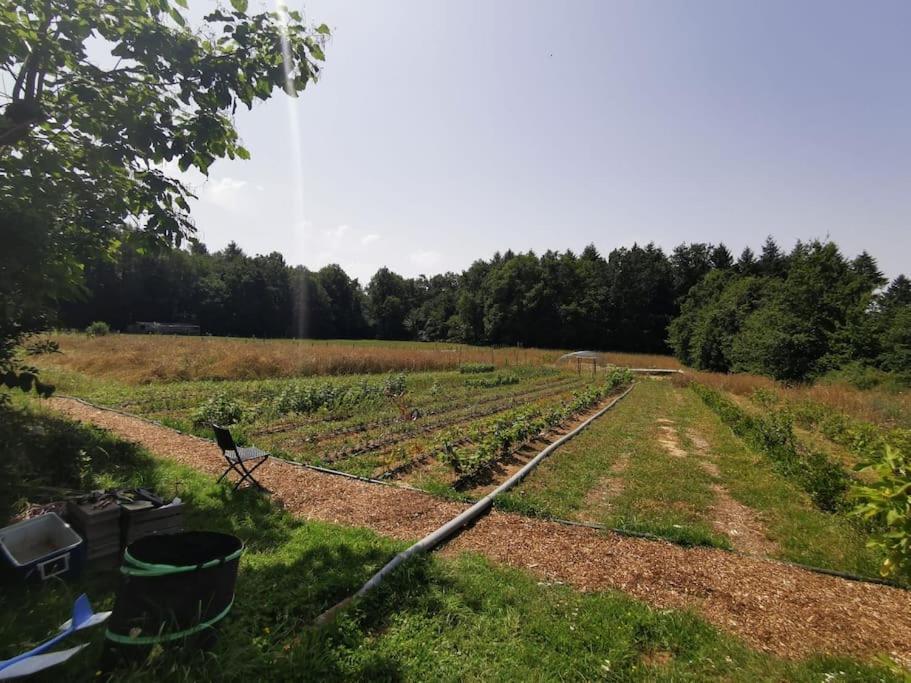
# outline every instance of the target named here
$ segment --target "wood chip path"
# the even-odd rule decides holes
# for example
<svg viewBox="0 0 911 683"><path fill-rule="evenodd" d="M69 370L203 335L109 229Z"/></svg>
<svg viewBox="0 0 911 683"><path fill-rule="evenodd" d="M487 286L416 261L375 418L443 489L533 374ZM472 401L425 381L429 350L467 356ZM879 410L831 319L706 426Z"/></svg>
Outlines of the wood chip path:
<svg viewBox="0 0 911 683"><path fill-rule="evenodd" d="M496 562L527 570L548 582L561 582L585 591L621 590L657 608L689 608L756 648L790 658L802 658L818 652L867 658L882 654L911 667L911 592L885 586L855 582L815 573L772 561L756 559L707 548L684 548L667 543L637 539L494 511L450 542L442 552L447 555L467 550L482 553ZM258 477L285 508L304 518L364 527L401 540L417 540L461 512L465 506L413 491L372 484L271 461L258 470ZM70 417L106 428L123 438L141 444L151 452L216 476L225 467L219 449L213 444L137 418L85 405L70 398L51 398L50 405Z"/></svg>

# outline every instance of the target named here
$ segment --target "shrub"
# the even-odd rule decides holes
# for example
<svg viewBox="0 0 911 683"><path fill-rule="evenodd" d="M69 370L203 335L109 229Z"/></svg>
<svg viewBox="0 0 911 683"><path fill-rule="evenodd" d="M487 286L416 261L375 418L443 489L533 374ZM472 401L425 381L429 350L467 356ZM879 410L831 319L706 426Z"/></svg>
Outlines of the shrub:
<svg viewBox="0 0 911 683"><path fill-rule="evenodd" d="M846 507L846 494L850 480L846 471L839 465L830 461L824 454L800 448L793 431L794 416L786 410L769 410L761 416L752 416L714 390L695 382L690 386L712 410L716 412L735 434L752 447L768 457L776 471L795 482L809 494L820 509L827 511L839 511Z"/></svg>
<svg viewBox="0 0 911 683"><path fill-rule="evenodd" d="M752 401L765 408L772 408L780 402L780 398L776 392L767 388L759 387L754 390L750 397Z"/></svg>
<svg viewBox="0 0 911 683"><path fill-rule="evenodd" d="M105 321L95 321L88 325L85 331L87 335L92 337L101 336L107 336L110 332L110 327Z"/></svg>
<svg viewBox="0 0 911 683"><path fill-rule="evenodd" d="M193 414L193 423L198 426L216 424L223 426L228 426L243 421L246 411L240 403L228 395L222 392L200 405Z"/></svg>
<svg viewBox="0 0 911 683"><path fill-rule="evenodd" d="M836 370L829 372L820 379L820 383L831 384L846 383L860 390L869 390L883 385L896 389L896 376L891 373L857 362L851 362Z"/></svg>
<svg viewBox="0 0 911 683"><path fill-rule="evenodd" d="M793 409L797 421L803 426L817 429L830 440L848 449L865 462L872 462L878 459L887 446L903 452L911 452L911 430L899 427L887 429L871 423L853 419L843 413L811 401L805 401L795 405Z"/></svg>
<svg viewBox="0 0 911 683"><path fill-rule="evenodd" d="M385 382L381 385L364 379L352 384L346 385L330 382L315 383L311 382L292 382L285 384L272 401L272 408L275 413L281 415L289 413L309 414L322 410L330 411L345 407L354 407L373 400L377 400L383 396L385 391Z"/></svg>
<svg viewBox="0 0 911 683"><path fill-rule="evenodd" d="M867 521L878 531L867 545L882 551L886 556L881 568L881 575L911 581L911 460L900 451L887 445L878 458L860 465L857 469L870 469L879 476L875 483L855 486L850 493L851 498L857 501L857 505L851 513Z"/></svg>
<svg viewBox="0 0 911 683"><path fill-rule="evenodd" d="M463 363L459 369L460 373L465 374L474 374L494 372L495 366L490 363Z"/></svg>

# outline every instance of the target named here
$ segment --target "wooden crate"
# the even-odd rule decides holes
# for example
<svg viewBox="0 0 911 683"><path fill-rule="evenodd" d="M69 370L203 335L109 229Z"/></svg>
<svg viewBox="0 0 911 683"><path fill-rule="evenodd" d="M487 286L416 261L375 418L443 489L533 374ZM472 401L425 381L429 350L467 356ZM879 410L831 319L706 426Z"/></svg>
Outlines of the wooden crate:
<svg viewBox="0 0 911 683"><path fill-rule="evenodd" d="M68 501L66 514L72 526L86 542L86 563L89 568L107 568L118 565L121 555L121 507L114 502L101 508L92 503L78 504Z"/></svg>
<svg viewBox="0 0 911 683"><path fill-rule="evenodd" d="M124 506L121 521L121 525L123 532L123 541L125 546L146 535L165 533L174 533L182 530L182 515L184 504L180 503L174 503L155 508L132 510L128 506Z"/></svg>

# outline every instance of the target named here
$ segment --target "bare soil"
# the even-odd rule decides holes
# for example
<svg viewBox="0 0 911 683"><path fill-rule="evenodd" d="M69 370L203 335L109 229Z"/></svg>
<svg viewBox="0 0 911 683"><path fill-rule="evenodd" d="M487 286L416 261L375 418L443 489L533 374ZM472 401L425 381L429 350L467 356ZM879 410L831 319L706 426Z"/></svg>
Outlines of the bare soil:
<svg viewBox="0 0 911 683"><path fill-rule="evenodd" d="M657 440L667 452L674 457L687 458L687 453L680 445L673 422L665 418L659 418L657 421L659 428L660 435Z"/></svg>
<svg viewBox="0 0 911 683"><path fill-rule="evenodd" d="M585 496L585 502L581 509L585 512L580 517L580 521L597 522L605 515L611 511L612 501L623 493L625 486L625 481L622 475L629 466L629 453L624 453L613 463L609 470L609 475L602 478Z"/></svg>

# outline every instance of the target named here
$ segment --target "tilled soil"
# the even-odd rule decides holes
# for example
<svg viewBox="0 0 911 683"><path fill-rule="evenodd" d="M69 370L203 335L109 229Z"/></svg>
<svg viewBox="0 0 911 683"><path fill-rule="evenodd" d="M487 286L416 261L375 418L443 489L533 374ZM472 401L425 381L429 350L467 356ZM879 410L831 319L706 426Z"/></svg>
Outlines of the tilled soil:
<svg viewBox="0 0 911 683"><path fill-rule="evenodd" d="M684 548L667 543L638 539L494 511L444 547L444 555L468 550L482 553L496 562L528 570L548 582L563 582L583 591L621 590L657 608L688 608L759 649L794 658L823 653L869 658L883 653L911 667L911 592L823 575L773 561L751 558L707 548ZM285 508L302 517L367 528L398 539L413 540L427 534L465 509L465 505L441 500L421 493L322 473L271 460L256 472L260 481ZM70 417L105 427L123 438L141 444L154 453L217 476L224 469L224 461L215 444L137 418L88 406L72 399L52 398L49 404Z"/></svg>

